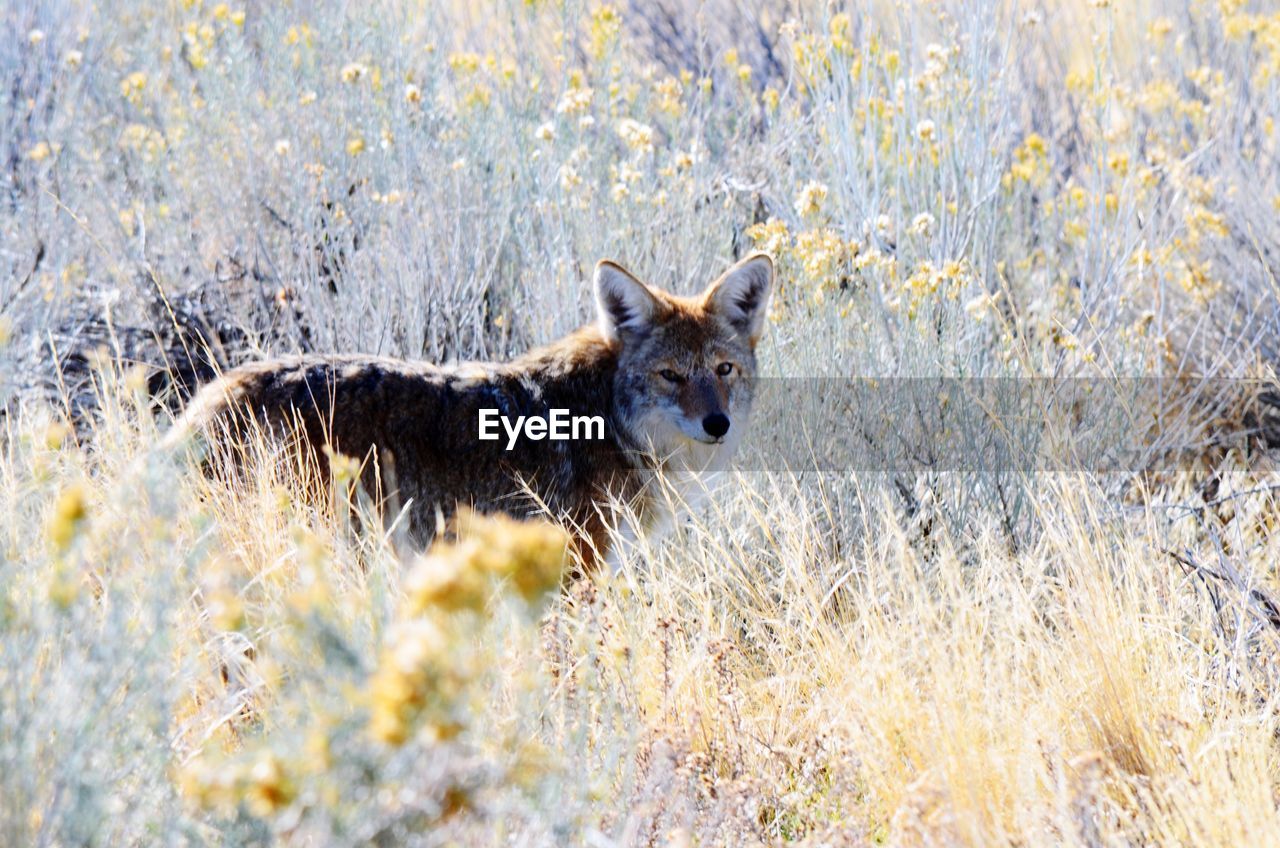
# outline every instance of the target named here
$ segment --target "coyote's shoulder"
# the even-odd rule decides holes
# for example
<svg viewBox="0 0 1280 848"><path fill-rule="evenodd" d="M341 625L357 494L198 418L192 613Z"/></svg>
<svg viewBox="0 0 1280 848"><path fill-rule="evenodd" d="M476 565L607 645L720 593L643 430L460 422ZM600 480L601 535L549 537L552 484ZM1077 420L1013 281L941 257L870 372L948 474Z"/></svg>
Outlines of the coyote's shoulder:
<svg viewBox="0 0 1280 848"><path fill-rule="evenodd" d="M238 367L201 390L183 415L179 432L200 431L213 443L215 463L220 449L243 438L248 427L259 427L274 436L296 435L326 471L326 447L363 461L364 484L390 505L406 508L411 534L424 543L459 505L518 514L545 511L571 523L598 552L604 548L609 503L643 499L647 475L674 460L695 468L721 467L738 442L749 411L755 370L754 349L772 278L772 264L759 255L738 264L696 298L678 298L642 284L613 263L601 263L595 275L599 322L508 362L443 366L371 356L302 356L274 359ZM482 414L514 421L569 416L602 420L602 433L583 439L481 438Z"/></svg>

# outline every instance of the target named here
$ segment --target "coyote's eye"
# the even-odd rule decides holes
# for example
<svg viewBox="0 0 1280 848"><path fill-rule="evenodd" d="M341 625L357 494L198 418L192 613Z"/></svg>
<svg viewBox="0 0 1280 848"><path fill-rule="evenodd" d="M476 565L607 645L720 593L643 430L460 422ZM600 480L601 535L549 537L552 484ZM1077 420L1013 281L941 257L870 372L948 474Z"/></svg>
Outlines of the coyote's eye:
<svg viewBox="0 0 1280 848"><path fill-rule="evenodd" d="M681 375L670 369L664 369L659 372L660 376L667 381L676 384L681 383L685 380Z"/></svg>
<svg viewBox="0 0 1280 848"><path fill-rule="evenodd" d="M716 368L717 375L722 376L727 376L732 372L734 367L732 363L728 362L721 362Z"/></svg>

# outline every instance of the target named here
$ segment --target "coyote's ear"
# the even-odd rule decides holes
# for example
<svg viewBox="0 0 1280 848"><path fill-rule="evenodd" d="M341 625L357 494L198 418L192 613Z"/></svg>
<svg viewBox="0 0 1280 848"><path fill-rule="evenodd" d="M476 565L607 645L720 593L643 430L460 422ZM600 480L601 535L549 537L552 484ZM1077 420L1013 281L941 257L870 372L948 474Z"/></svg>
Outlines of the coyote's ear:
<svg viewBox="0 0 1280 848"><path fill-rule="evenodd" d="M758 341L766 312L774 276L773 262L767 254L759 253L750 256L729 269L724 275L710 286L705 295L705 301L708 309L724 317L738 333L747 337L752 346Z"/></svg>
<svg viewBox="0 0 1280 848"><path fill-rule="evenodd" d="M604 336L611 340L619 340L628 336L643 335L651 326L658 308L658 302L649 288L620 266L610 261L605 260L598 263L595 270L594 285L599 325Z"/></svg>

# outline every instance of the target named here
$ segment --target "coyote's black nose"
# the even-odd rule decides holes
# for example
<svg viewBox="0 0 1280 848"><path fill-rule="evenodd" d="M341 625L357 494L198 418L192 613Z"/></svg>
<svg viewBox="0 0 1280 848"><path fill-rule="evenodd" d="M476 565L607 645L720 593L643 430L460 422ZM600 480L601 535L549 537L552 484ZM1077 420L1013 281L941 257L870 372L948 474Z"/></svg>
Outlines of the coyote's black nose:
<svg viewBox="0 0 1280 848"><path fill-rule="evenodd" d="M715 438L721 438L727 433L730 427L730 422L727 416L723 414L717 413L706 416L703 420L702 424L705 431L711 436Z"/></svg>

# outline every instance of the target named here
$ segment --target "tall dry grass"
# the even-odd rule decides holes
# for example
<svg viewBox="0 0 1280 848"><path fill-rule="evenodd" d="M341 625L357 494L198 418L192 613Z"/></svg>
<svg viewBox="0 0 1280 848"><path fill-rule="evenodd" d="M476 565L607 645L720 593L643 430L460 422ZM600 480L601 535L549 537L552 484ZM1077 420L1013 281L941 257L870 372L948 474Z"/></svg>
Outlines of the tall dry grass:
<svg viewBox="0 0 1280 848"><path fill-rule="evenodd" d="M480 11L444 3L252 8L189 1L152 5L11 2L0 14L0 120L6 192L0 210L0 388L6 403L0 475L0 842L7 844L1081 844L1266 844L1277 827L1275 498L1266 395L1274 346L1275 136L1280 20L1246 4L878 4L874 9L497 3ZM272 446L259 445L240 484L229 489L156 449L186 380L265 352L358 350L433 359L507 355L588 319L587 269L612 254L659 284L689 291L755 246L776 255L780 282L761 359L770 378L962 386L1060 380L1124 400L1006 428L1015 458L1123 439L1138 449L1120 469L939 463L969 419L938 403L904 426L855 405L820 436L865 440L867 467L751 459L667 538L625 545L622 571L547 593L565 561L553 527L475 520L452 545L415 553L346 508L351 492L293 476ZM764 443L796 426L783 409L753 423Z"/></svg>

